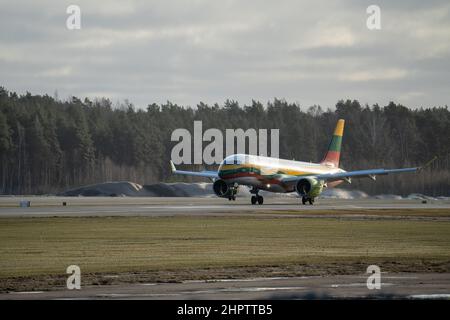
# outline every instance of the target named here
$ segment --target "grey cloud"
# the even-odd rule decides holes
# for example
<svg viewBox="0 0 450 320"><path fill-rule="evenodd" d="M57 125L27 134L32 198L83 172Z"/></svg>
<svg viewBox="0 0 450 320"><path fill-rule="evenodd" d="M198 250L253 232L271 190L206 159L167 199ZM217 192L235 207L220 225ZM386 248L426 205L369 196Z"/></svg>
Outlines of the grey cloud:
<svg viewBox="0 0 450 320"><path fill-rule="evenodd" d="M69 31L65 29L66 8L72 1L35 1L1 2L0 27L8 32L0 33L0 84L12 90L51 94L57 89L61 98L71 95L106 95L114 99L127 99L143 108L149 103L171 101L185 105L194 105L200 101L209 103L222 102L228 98L247 104L253 99L264 101L277 97L299 102L304 105L320 104L325 107L332 107L339 98L357 98L362 102L383 104L393 100L415 107L448 104L448 94L445 89L450 86L449 4L445 1L376 1L382 10L382 31L369 31L365 26L366 16L365 9L372 1L209 1L104 1L100 2L78 1L82 11L82 31Z"/></svg>

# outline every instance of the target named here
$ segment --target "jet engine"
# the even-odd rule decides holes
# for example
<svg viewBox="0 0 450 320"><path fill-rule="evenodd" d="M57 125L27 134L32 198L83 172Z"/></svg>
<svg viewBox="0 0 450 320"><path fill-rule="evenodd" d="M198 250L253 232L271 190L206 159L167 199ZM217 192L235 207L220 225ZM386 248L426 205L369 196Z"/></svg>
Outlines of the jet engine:
<svg viewBox="0 0 450 320"><path fill-rule="evenodd" d="M302 178L297 182L296 187L296 191L300 196L305 197L312 198L316 197L322 192L324 184L324 182L316 179L314 178Z"/></svg>
<svg viewBox="0 0 450 320"><path fill-rule="evenodd" d="M215 194L219 197L220 197L229 198L227 197L233 196L233 190L232 186L229 186L224 180L220 179L218 180L216 180L213 184L213 190Z"/></svg>

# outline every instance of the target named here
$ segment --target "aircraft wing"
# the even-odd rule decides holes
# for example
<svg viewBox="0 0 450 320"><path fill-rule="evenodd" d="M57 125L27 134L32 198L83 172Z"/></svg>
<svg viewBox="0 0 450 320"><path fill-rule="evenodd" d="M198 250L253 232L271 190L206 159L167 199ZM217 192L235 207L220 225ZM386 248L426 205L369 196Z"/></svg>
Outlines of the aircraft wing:
<svg viewBox="0 0 450 320"><path fill-rule="evenodd" d="M385 175L393 173L413 172L421 169L421 167L411 167L413 168L390 169L374 169L353 171L332 173L326 174L313 174L305 176L291 176L281 179L285 183L292 183L306 177L314 178L319 180L330 181L344 180L350 183L352 178L364 178L366 177L375 180L377 175Z"/></svg>
<svg viewBox="0 0 450 320"><path fill-rule="evenodd" d="M177 170L173 162L171 161L170 160L171 170L173 174L187 175L192 176L204 177L208 178L213 179L219 178L218 175L217 171L205 171L207 170L197 172L191 171L187 171Z"/></svg>
<svg viewBox="0 0 450 320"><path fill-rule="evenodd" d="M326 174L322 174L303 176L290 176L281 180L286 183L291 183L296 182L301 179L307 177L315 178L319 180L330 181L344 180L351 184L351 178L370 178L375 181L377 175L386 175L395 173L416 172L422 170L427 167L438 158L436 155L435 157L422 166L418 167L403 168L395 169L374 169L362 170L343 172L339 172Z"/></svg>
<svg viewBox="0 0 450 320"><path fill-rule="evenodd" d="M324 174L316 175L315 177L320 180L330 181L343 180L350 182L352 178L362 178L367 177L375 180L377 175L386 175L394 173L414 172L419 170L421 167L411 167L413 168L390 169L377 169L361 170L345 172L341 172L328 174Z"/></svg>

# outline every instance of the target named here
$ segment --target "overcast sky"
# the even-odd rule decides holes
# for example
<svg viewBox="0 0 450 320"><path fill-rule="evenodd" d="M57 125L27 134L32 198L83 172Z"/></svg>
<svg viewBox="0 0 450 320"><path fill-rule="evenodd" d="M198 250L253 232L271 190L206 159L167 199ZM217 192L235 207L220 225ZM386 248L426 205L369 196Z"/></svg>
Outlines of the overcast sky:
<svg viewBox="0 0 450 320"><path fill-rule="evenodd" d="M168 100L178 104L195 106L199 102L222 104L228 98L247 105L253 99L265 102L276 97L299 103L305 107L319 103L323 108L333 107L338 99L357 99L362 103L386 105L391 100L413 107L445 105L450 103L450 1L366 1L362 0L344 1L247 1L208 0L150 1L77 1L73 0L35 1L0 0L0 85L11 91L53 95L56 90L62 100L72 95L80 97L107 97L114 101L127 99L138 107L144 107L153 102L160 103ZM71 3L81 7L81 30L67 30L66 25L66 9ZM381 30L369 30L366 26L367 14L366 9L371 3L381 7Z"/></svg>

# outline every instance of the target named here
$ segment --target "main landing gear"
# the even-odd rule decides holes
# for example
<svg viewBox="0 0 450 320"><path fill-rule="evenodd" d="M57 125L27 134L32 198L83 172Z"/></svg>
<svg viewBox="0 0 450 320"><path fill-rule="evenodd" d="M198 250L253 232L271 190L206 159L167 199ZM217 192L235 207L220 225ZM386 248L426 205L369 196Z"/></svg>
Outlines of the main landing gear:
<svg viewBox="0 0 450 320"><path fill-rule="evenodd" d="M302 199L302 204L305 205L306 205L306 202L309 202L310 205L313 205L314 201L314 198L308 198L310 197L303 196Z"/></svg>
<svg viewBox="0 0 450 320"><path fill-rule="evenodd" d="M253 189L249 191L253 194L256 194L251 197L251 204L254 205L257 203L260 205L262 205L264 200L262 196L258 195L258 189L253 188Z"/></svg>
<svg viewBox="0 0 450 320"><path fill-rule="evenodd" d="M251 204L254 205L257 203L261 205L263 204L263 197L259 195L255 195L257 196L252 196L251 199Z"/></svg>

